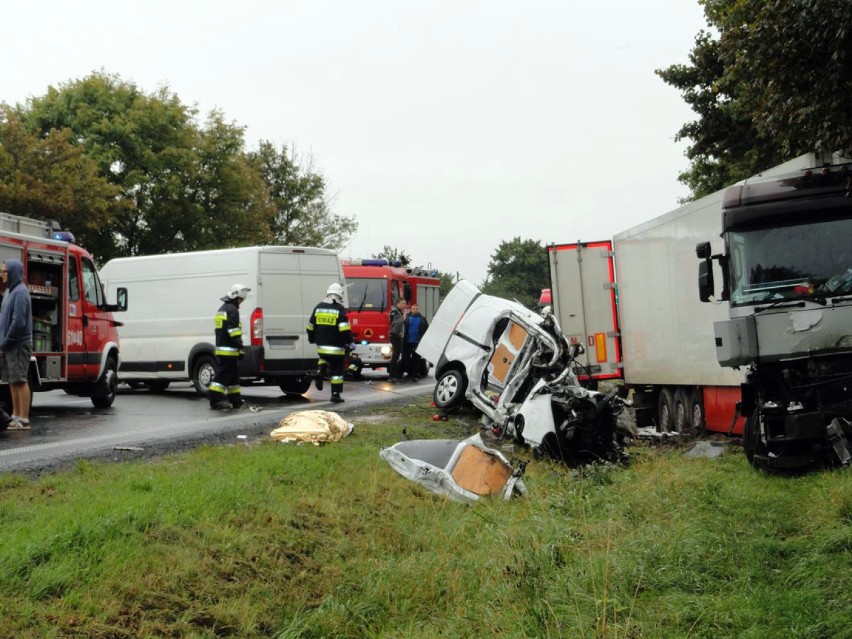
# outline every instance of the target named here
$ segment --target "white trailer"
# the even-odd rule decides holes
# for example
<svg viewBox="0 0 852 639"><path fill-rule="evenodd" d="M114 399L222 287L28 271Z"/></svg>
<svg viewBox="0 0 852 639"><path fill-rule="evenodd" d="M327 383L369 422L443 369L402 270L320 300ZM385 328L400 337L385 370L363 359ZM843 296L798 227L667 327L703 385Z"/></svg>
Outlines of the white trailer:
<svg viewBox="0 0 852 639"><path fill-rule="evenodd" d="M697 283L696 245L710 238L713 253L723 252L722 221L723 189L668 213L616 234L611 241L548 245L554 311L569 341L586 346L584 378L592 381L621 378L632 392L640 423L654 422L664 432L703 428L721 432L742 433L743 421L735 411L745 373L718 365L713 322L728 319L728 306L724 303L701 304ZM818 166L815 154L807 154L760 174L767 176L785 174L794 169Z"/></svg>
<svg viewBox="0 0 852 639"><path fill-rule="evenodd" d="M200 394L206 393L214 371L214 314L221 304L220 300L235 282L251 287L251 294L239 309L247 355L239 364L242 384L279 385L284 392L302 393L307 390L317 366L316 348L307 341L306 327L311 313L332 282L346 284L337 255L331 250L305 247L263 246L113 259L100 271L107 290L131 286L134 299L131 312L126 313L119 331L122 347L122 359L119 375L121 381L158 390L165 389L172 381L191 380Z"/></svg>

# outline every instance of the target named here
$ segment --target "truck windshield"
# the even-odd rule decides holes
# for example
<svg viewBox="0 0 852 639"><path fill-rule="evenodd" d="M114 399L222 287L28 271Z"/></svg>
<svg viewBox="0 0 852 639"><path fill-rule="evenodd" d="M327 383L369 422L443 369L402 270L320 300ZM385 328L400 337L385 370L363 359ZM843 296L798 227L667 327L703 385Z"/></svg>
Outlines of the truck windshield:
<svg viewBox="0 0 852 639"><path fill-rule="evenodd" d="M347 282L349 289L348 296L351 311L360 311L364 310L377 311L385 311L387 308L387 280L383 278L381 279L367 278L347 278Z"/></svg>
<svg viewBox="0 0 852 639"><path fill-rule="evenodd" d="M809 298L821 298L852 293L852 252L848 246L852 235L852 218L772 228L728 232L727 237L730 259L731 287L730 301L733 306Z"/></svg>

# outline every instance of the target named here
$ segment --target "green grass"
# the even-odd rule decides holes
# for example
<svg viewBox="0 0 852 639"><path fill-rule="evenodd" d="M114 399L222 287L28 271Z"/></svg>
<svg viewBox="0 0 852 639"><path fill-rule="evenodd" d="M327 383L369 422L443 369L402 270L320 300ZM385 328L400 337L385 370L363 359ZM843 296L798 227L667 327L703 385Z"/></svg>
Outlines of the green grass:
<svg viewBox="0 0 852 639"><path fill-rule="evenodd" d="M321 638L508 637L627 638L679 637L852 638L852 472L822 471L796 477L770 477L751 470L738 448L716 460L685 458L674 449L634 448L634 462L627 468L597 467L577 472L556 463L529 461L525 480L530 494L508 502L487 500L468 507L434 495L396 474L378 455L379 448L398 442L403 425L412 438L463 437L477 430L463 421L432 422L425 398L419 404L378 408L384 420L352 418L357 430L343 441L319 447L270 443L204 449L151 462L100 465L81 461L73 470L31 480L14 474L0 477L0 638L230 637ZM524 450L508 455L531 460Z"/></svg>

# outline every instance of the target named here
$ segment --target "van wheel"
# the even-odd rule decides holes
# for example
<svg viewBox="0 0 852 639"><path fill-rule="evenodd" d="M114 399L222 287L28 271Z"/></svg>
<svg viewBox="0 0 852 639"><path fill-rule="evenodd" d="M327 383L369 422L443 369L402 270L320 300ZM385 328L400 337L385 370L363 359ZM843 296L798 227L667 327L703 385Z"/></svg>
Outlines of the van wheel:
<svg viewBox="0 0 852 639"><path fill-rule="evenodd" d="M437 382L433 394L433 399L437 408L447 410L455 408L459 406L463 403L467 382L464 375L459 371L455 369L449 369L442 373Z"/></svg>
<svg viewBox="0 0 852 639"><path fill-rule="evenodd" d="M209 354L201 354L195 361L192 373L192 381L197 393L203 396L208 395L210 385L215 375L215 360L213 356Z"/></svg>
<svg viewBox="0 0 852 639"><path fill-rule="evenodd" d="M116 396L118 383L117 368L117 359L113 356L109 356L107 360L104 372L100 379L96 382L91 398L92 404L98 408L109 408L113 403Z"/></svg>
<svg viewBox="0 0 852 639"><path fill-rule="evenodd" d="M306 392L310 387L312 382L312 378L305 376L301 376L299 377L295 377L279 385L279 387L284 393L301 395Z"/></svg>
<svg viewBox="0 0 852 639"><path fill-rule="evenodd" d="M13 407L12 403L11 390L9 384L2 384L0 387L0 409L10 416L13 412Z"/></svg>
<svg viewBox="0 0 852 639"><path fill-rule="evenodd" d="M165 391L170 385L170 380L156 380L158 381L146 382L144 386L151 391L156 393Z"/></svg>

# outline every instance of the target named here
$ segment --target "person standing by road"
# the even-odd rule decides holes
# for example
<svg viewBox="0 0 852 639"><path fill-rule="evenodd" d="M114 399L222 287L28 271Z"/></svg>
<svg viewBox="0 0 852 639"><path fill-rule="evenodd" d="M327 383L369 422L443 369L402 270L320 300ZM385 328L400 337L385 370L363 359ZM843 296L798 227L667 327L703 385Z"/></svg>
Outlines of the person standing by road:
<svg viewBox="0 0 852 639"><path fill-rule="evenodd" d="M318 371L315 381L318 391L323 389L323 377L327 367L331 384L331 402L340 403L344 401L341 395L344 381L344 361L350 350L351 338L351 330L346 310L342 303L343 299L343 287L336 281L328 287L325 298L316 306L311 315L307 329L308 341L316 345L318 356Z"/></svg>
<svg viewBox="0 0 852 639"><path fill-rule="evenodd" d="M407 372L408 376L411 381L415 381L422 375L423 360L416 352L417 347L428 327L428 322L424 316L420 314L418 305L412 303L409 314L405 317L404 324L404 339L402 363L402 370Z"/></svg>
<svg viewBox="0 0 852 639"><path fill-rule="evenodd" d="M404 342L404 325L406 314L406 302L404 298L399 298L391 310L389 317L389 336L391 347L391 359L388 365L389 381L399 381L402 377L403 372L401 364Z"/></svg>
<svg viewBox="0 0 852 639"><path fill-rule="evenodd" d="M0 310L0 377L9 383L13 410L11 418L7 423L8 430L30 430L29 416L30 400L30 391L28 383L28 373L32 350L32 306L28 289L23 280L23 263L15 259L7 259L0 267L0 278L5 285L5 292Z"/></svg>
<svg viewBox="0 0 852 639"><path fill-rule="evenodd" d="M252 289L241 284L234 284L226 295L219 299L224 302L215 314L216 371L209 387L210 408L219 410L242 407L243 403L239 378L239 363L244 355L241 324L239 316L239 307Z"/></svg>

